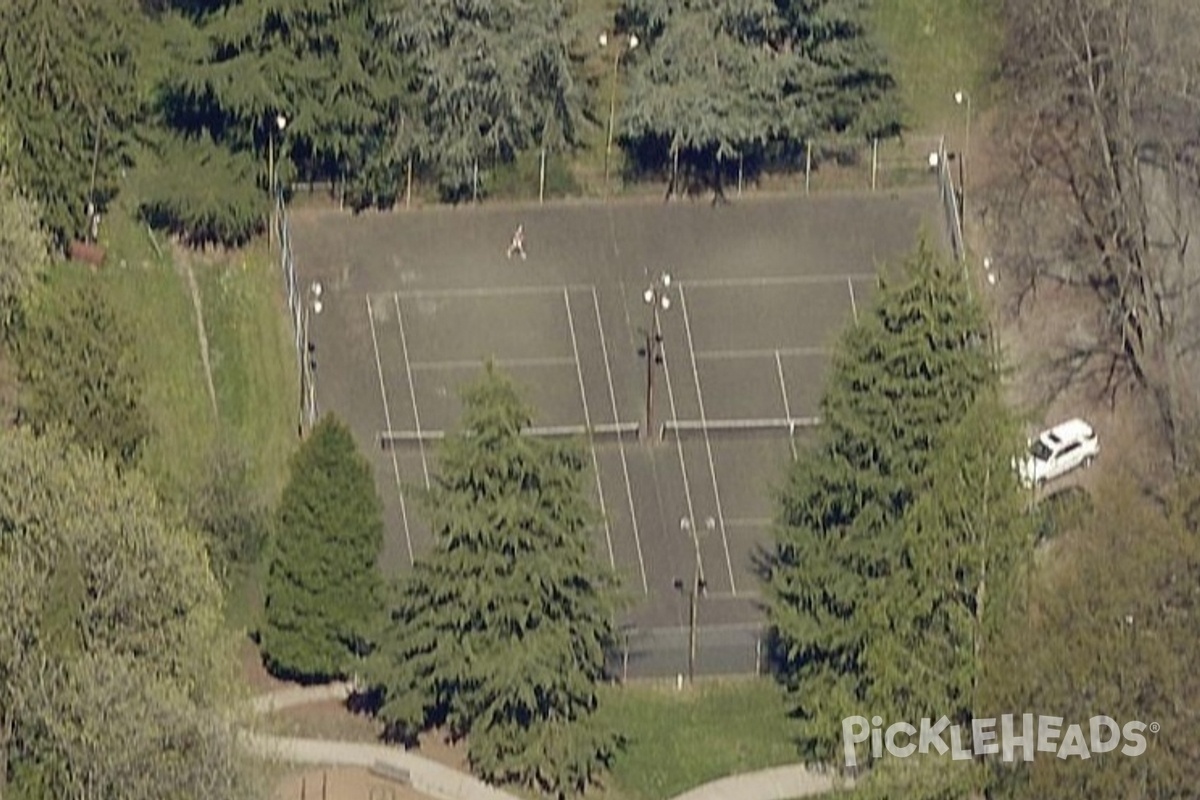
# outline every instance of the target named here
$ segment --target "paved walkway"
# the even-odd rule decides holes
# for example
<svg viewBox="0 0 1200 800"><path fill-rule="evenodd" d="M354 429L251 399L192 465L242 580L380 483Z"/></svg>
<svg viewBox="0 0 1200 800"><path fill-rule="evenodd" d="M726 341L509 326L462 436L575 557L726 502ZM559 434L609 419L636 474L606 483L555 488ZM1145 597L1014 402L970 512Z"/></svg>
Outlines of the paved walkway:
<svg viewBox="0 0 1200 800"><path fill-rule="evenodd" d="M245 746L257 755L293 763L367 767L382 765L407 771L413 789L441 800L520 800L515 796L501 791L467 774L394 746L376 744L245 734ZM812 772L799 764L726 777L687 791L672 800L790 800L822 794L852 784L829 774ZM353 683L338 683L321 686L288 688L253 698L254 713L267 714L302 705L349 698L354 689Z"/></svg>
<svg viewBox="0 0 1200 800"><path fill-rule="evenodd" d="M355 766L369 768L382 765L395 769L407 771L411 788L440 800L521 800L515 796L494 788L467 774L394 746L364 743L271 736L246 733L244 737L244 746L257 755L286 762L320 765ZM353 692L353 685L348 682L321 686L284 689L254 698L252 707L257 714L268 714L292 707L336 699L346 699Z"/></svg>
<svg viewBox="0 0 1200 800"><path fill-rule="evenodd" d="M848 788L853 785L832 775L813 772L801 765L791 765L731 776L702 785L677 796L674 800L790 800L823 794L837 788Z"/></svg>

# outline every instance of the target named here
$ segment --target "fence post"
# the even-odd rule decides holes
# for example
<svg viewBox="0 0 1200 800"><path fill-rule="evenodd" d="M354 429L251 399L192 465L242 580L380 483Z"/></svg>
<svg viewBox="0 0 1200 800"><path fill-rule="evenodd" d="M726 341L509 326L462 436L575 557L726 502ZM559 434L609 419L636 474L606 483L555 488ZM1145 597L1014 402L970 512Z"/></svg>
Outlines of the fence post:
<svg viewBox="0 0 1200 800"><path fill-rule="evenodd" d="M878 146L879 142L878 137L875 137L872 142L872 160L871 183L871 190L875 192L877 184L878 154Z"/></svg>
<svg viewBox="0 0 1200 800"><path fill-rule="evenodd" d="M761 675L761 636L756 635L755 642L755 675L757 676Z"/></svg>
<svg viewBox="0 0 1200 800"><path fill-rule="evenodd" d="M413 156L410 154L407 161L407 173L405 199L405 209L411 208L412 179L413 173Z"/></svg>
<svg viewBox="0 0 1200 800"><path fill-rule="evenodd" d="M472 181L473 193L473 202L478 202L478 161L476 158L473 163L473 177Z"/></svg>
<svg viewBox="0 0 1200 800"><path fill-rule="evenodd" d="M805 179L805 195L809 194L810 190L810 179L812 159L812 148L811 141L806 141L806 156Z"/></svg>
<svg viewBox="0 0 1200 800"><path fill-rule="evenodd" d="M739 155L738 174L738 180L737 195L741 198L743 183L743 164L744 156Z"/></svg>
<svg viewBox="0 0 1200 800"><path fill-rule="evenodd" d="M546 166L546 152L544 147L542 147L540 155L539 188L539 204L544 203L545 174Z"/></svg>

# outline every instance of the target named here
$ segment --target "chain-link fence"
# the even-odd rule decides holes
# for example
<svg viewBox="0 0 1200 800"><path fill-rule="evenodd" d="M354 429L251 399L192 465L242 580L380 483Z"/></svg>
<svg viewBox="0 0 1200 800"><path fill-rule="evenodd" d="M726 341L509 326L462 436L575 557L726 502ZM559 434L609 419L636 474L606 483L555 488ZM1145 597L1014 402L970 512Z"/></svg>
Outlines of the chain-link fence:
<svg viewBox="0 0 1200 800"><path fill-rule="evenodd" d="M309 356L309 339L308 332L309 308L299 287L296 272L285 197L281 188L275 194L273 218L271 224L274 228L275 239L279 244L281 269L293 331L298 373L300 384L298 431L301 436L316 420L314 372L313 363Z"/></svg>

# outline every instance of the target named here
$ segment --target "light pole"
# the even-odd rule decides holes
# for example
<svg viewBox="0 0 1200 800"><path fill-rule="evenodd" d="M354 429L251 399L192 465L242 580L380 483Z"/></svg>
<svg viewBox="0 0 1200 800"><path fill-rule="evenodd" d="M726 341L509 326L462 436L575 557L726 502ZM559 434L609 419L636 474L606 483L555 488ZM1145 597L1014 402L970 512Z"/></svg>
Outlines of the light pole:
<svg viewBox="0 0 1200 800"><path fill-rule="evenodd" d="M268 127L268 190L271 206L271 210L269 226L269 246L273 245L274 241L275 229L277 223L276 214L276 168L274 146L276 129L281 136L288 123L287 118L282 114L277 114L274 120L274 128Z"/></svg>
<svg viewBox="0 0 1200 800"><path fill-rule="evenodd" d="M633 50L639 45L639 39L634 33L627 36L614 35L610 37L608 33L602 33L599 37L599 44L601 48L608 48L611 38L614 48L613 68L611 80L610 99L610 110L608 119L607 138L604 159L604 197L608 199L609 191L610 161L614 134L616 95L620 60L624 52Z"/></svg>
<svg viewBox="0 0 1200 800"><path fill-rule="evenodd" d="M644 301L651 308L651 321L646 333L644 353L646 360L645 424L642 433L644 442L652 442L654 423L654 415L653 410L655 365L662 362L661 346L662 342L659 313L670 308L670 299L667 292L671 284L671 276L664 272L650 284L643 294Z"/></svg>
<svg viewBox="0 0 1200 800"><path fill-rule="evenodd" d="M695 559L693 578L689 591L689 634L688 679L689 684L694 683L697 652L698 610L698 599L706 590L706 582L703 572L703 566L697 532L694 525L689 517L682 517L679 524L682 532L690 534L694 545ZM705 522L706 530L710 532L715 528L715 520L710 516ZM683 581L676 578L675 587L682 591Z"/></svg>
<svg viewBox="0 0 1200 800"><path fill-rule="evenodd" d="M965 135L964 144L960 158L960 179L961 189L964 199L963 204L965 208L965 163L969 155L970 143L971 119L972 115L971 98L969 94L963 90L959 90L954 94L954 99L957 105L965 106Z"/></svg>

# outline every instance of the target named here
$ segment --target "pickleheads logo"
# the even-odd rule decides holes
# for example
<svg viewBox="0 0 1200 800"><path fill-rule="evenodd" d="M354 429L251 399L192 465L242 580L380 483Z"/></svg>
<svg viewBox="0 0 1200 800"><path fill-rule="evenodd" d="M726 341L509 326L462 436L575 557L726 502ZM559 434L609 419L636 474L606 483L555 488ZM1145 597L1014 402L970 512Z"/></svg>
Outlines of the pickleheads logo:
<svg viewBox="0 0 1200 800"><path fill-rule="evenodd" d="M925 717L918 726L898 721L884 728L882 717L851 716L842 720L842 738L846 767L858 765L858 745L870 740L871 759L883 758L885 753L898 758L934 752L942 756L949 752L954 760L966 760L983 755L1000 755L1005 762L1013 762L1017 748L1021 749L1023 761L1033 761L1036 752L1051 753L1064 760L1070 758L1088 759L1095 753L1119 752L1130 757L1140 756L1147 750L1145 733L1158 734L1159 724L1129 721L1121 725L1109 716L1093 716L1084 723L1073 723L1065 727L1063 717L1023 714L1019 718L1009 714L998 718L977 718L972 721L966 732L943 716L935 721Z"/></svg>

